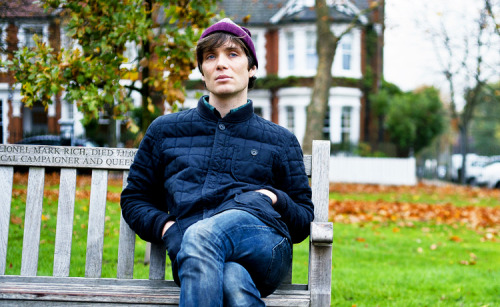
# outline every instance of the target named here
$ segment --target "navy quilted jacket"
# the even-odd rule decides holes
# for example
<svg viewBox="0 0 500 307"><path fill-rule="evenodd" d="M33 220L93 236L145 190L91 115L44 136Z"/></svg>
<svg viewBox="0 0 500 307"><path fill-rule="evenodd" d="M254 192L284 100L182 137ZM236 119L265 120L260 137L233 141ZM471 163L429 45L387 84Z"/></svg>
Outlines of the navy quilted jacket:
<svg viewBox="0 0 500 307"><path fill-rule="evenodd" d="M228 209L240 209L251 213L296 243L305 239L309 234L309 225L313 218L313 207L308 179L305 173L301 148L295 136L286 129L261 118L253 113L252 102L222 118L217 112L206 107L203 96L198 103L197 108L160 117L152 123L142 141L130 170L127 186L122 193L121 202L123 216L132 229L144 240L161 243L163 225L169 220L175 220L177 227L170 227L163 239L166 243L168 252L179 249L182 235L187 228L197 221ZM278 200L274 207L269 196L253 191L264 188L273 191L277 196Z"/></svg>

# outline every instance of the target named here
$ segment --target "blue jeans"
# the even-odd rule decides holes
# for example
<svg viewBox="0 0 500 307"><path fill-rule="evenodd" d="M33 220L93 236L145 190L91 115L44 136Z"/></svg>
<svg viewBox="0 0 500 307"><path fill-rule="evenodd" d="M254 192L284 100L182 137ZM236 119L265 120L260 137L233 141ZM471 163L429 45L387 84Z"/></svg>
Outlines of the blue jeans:
<svg viewBox="0 0 500 307"><path fill-rule="evenodd" d="M291 266L292 254L291 245L287 239L249 213L239 210L228 210L209 218L199 221L188 228L184 235L180 251L177 255L178 272L181 285L180 306L265 306L261 298L271 294L279 285Z"/></svg>

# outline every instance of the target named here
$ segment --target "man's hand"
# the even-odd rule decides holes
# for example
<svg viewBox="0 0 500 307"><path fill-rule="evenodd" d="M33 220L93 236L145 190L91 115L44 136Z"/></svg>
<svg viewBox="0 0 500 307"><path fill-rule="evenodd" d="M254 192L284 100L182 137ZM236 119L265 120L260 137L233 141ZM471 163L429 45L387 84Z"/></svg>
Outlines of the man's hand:
<svg viewBox="0 0 500 307"><path fill-rule="evenodd" d="M263 194L266 195L271 198L273 206L277 201L277 197L276 194L268 190L264 189L260 189L255 191Z"/></svg>
<svg viewBox="0 0 500 307"><path fill-rule="evenodd" d="M176 222L171 220L170 221L166 221L168 222L164 225L162 233L162 236L164 236L164 235L169 228Z"/></svg>

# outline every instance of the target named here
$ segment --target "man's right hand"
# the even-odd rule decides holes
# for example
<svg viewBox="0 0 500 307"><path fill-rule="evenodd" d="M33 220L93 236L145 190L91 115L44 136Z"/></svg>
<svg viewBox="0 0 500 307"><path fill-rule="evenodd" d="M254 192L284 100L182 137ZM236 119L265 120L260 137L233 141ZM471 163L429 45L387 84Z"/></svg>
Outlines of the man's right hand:
<svg viewBox="0 0 500 307"><path fill-rule="evenodd" d="M176 221L169 220L171 221L166 221L168 222L164 225L162 233L162 238L166 232L175 222Z"/></svg>

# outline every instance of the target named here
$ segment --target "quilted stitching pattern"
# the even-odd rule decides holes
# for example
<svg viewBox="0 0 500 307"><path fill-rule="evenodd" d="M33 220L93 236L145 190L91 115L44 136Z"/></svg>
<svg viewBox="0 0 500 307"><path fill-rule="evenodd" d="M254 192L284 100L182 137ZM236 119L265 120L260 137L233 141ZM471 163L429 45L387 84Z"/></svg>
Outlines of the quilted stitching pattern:
<svg viewBox="0 0 500 307"><path fill-rule="evenodd" d="M301 148L294 135L284 128L254 115L252 103L220 119L203 104L202 97L196 109L163 116L154 121L140 146L129 175L129 183L122 195L122 205L124 217L131 227L144 239L159 242L163 224L169 219L176 219L183 230L197 220L207 211L215 213L235 207L234 197L243 193L263 188L271 190L278 196L278 203L273 207L282 217L277 218L250 204L242 208L240 203L239 208L251 212L295 242L302 241L309 233L309 224L313 218L313 207L310 199L311 193L305 173Z"/></svg>

